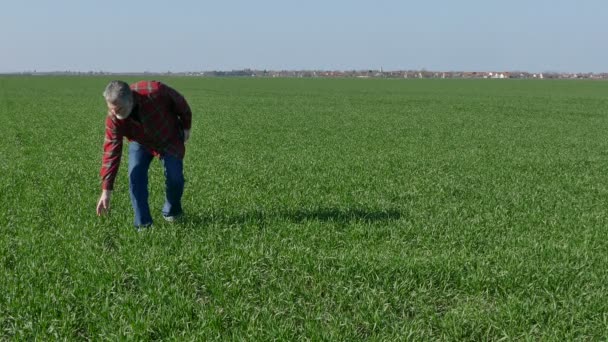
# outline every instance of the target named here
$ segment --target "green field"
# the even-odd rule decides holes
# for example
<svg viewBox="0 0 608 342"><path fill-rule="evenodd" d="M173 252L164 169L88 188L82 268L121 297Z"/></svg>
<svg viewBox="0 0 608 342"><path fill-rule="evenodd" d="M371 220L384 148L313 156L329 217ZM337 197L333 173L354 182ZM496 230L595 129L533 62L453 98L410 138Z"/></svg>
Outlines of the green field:
<svg viewBox="0 0 608 342"><path fill-rule="evenodd" d="M159 212L164 198L162 167L157 160L150 169L151 199L155 228L138 234L133 227L124 157L115 188L110 217L97 218L94 210L100 194L99 172L106 109L101 93L110 77L0 77L0 339L47 339L312 340L492 340L507 339L562 340L606 338L608 323L608 83L592 81L506 80L256 79L162 78L187 97L194 112L192 138L186 146L184 207L188 216L179 224L164 223Z"/></svg>

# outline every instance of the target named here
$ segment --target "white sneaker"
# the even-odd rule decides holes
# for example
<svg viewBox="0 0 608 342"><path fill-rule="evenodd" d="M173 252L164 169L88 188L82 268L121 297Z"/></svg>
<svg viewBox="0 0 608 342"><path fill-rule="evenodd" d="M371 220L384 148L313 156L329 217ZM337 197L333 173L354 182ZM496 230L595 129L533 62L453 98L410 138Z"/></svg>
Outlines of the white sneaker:
<svg viewBox="0 0 608 342"><path fill-rule="evenodd" d="M152 229L152 224L146 224L148 225L144 225L136 227L136 231L139 232L141 232Z"/></svg>
<svg viewBox="0 0 608 342"><path fill-rule="evenodd" d="M178 221L181 217L183 215L179 214L181 215L171 216L164 216L163 214L163 218L168 222L174 222Z"/></svg>

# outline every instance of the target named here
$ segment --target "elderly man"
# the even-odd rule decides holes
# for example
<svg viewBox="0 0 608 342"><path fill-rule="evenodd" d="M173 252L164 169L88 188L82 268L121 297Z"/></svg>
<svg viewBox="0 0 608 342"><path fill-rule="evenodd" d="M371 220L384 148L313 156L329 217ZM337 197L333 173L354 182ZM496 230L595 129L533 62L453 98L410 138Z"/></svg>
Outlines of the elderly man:
<svg viewBox="0 0 608 342"><path fill-rule="evenodd" d="M110 208L111 193L121 160L123 136L129 140L128 170L130 195L135 215L134 223L136 228L141 229L153 224L148 202L148 169L154 156L158 156L163 164L166 181L166 200L162 210L163 217L168 221L175 221L182 213L181 199L184 187L183 162L185 151L184 143L189 139L191 124L191 109L183 96L169 86L157 81L141 81L130 85L121 81L112 81L107 86L103 94L109 111L105 121L105 135L103 160L100 173L102 180L102 193L97 205L97 216L108 212Z"/></svg>

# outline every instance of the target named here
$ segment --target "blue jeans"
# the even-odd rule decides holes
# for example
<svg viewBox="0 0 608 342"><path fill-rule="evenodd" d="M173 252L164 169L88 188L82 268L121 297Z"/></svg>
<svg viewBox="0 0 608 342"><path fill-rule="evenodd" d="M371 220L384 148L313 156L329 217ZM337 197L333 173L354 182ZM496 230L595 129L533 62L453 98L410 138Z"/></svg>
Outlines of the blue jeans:
<svg viewBox="0 0 608 342"><path fill-rule="evenodd" d="M128 170L130 195L132 204L135 214L134 223L136 227L139 227L151 225L153 221L150 212L148 201L148 173L149 167L154 156L143 146L136 142L132 141L129 144L129 155ZM161 161L164 168L166 191L166 199L162 211L163 216L176 216L182 214L181 198L183 194L184 187L183 162L181 159L167 155L162 155Z"/></svg>

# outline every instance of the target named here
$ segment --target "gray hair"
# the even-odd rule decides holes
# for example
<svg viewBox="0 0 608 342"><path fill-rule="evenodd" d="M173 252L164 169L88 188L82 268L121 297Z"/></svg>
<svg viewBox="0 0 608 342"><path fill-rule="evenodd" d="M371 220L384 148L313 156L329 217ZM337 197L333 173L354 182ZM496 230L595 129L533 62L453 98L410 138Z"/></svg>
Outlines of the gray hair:
<svg viewBox="0 0 608 342"><path fill-rule="evenodd" d="M114 80L109 83L104 90L103 95L107 102L113 103L128 104L132 102L132 93L130 88L128 84L122 81Z"/></svg>

